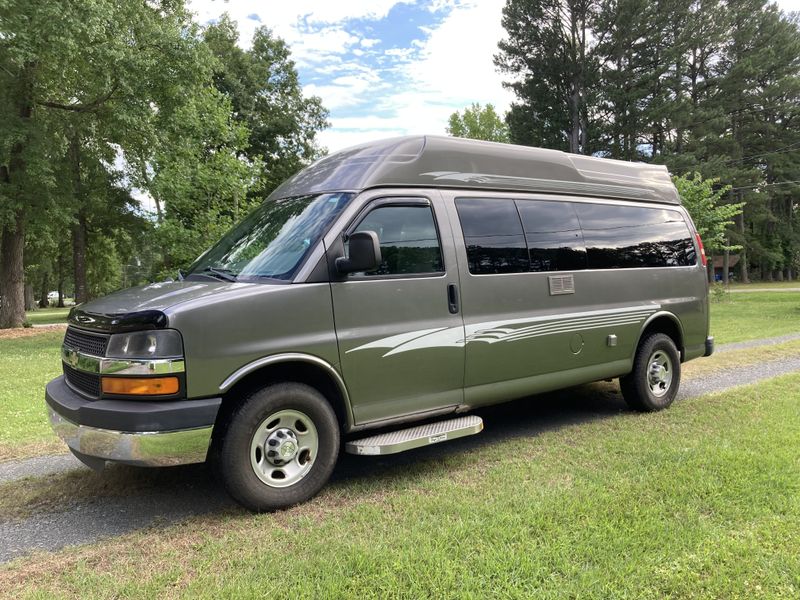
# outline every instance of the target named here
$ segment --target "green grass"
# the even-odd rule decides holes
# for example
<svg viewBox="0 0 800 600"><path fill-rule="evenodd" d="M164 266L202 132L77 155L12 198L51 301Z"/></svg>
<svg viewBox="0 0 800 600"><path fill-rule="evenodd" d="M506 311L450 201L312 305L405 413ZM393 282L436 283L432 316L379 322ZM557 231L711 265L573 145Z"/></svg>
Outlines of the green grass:
<svg viewBox="0 0 800 600"><path fill-rule="evenodd" d="M278 514L252 515L238 511L198 518L183 525L154 529L51 555L44 552L0 568L0 588L12 597L159 597L478 598L797 598L800 593L800 423L800 375L792 375L760 385L682 402L661 413L642 415L625 412L595 419L587 408L584 423L562 424L518 403L515 425L545 425L542 432L519 436L509 434L471 449L455 445L438 456L409 463L364 459L363 473L331 485L315 501Z"/></svg>
<svg viewBox="0 0 800 600"><path fill-rule="evenodd" d="M728 294L721 302L711 302L711 333L715 338L717 344L722 344L753 339L772 337L800 331L800 292L773 293L769 292L755 293Z"/></svg>
<svg viewBox="0 0 800 600"><path fill-rule="evenodd" d="M771 289L794 288L800 288L800 281L794 280L795 281L771 282L755 282L744 284L737 282L732 282L729 284L731 288L736 289Z"/></svg>
<svg viewBox="0 0 800 600"><path fill-rule="evenodd" d="M44 393L45 384L60 373L59 348L64 335L63 330L43 332L16 338L0 338L0 459L23 455L26 446L54 441L55 437L50 428L45 414Z"/></svg>
<svg viewBox="0 0 800 600"><path fill-rule="evenodd" d="M49 324L66 323L70 308L47 308L26 312L26 319L31 323L36 325Z"/></svg>

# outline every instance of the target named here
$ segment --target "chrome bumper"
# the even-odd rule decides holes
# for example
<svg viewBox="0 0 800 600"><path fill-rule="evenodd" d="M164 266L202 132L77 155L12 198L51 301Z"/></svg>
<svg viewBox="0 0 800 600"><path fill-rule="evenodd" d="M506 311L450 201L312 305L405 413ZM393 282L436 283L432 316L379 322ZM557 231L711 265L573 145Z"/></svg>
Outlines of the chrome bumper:
<svg viewBox="0 0 800 600"><path fill-rule="evenodd" d="M139 432L132 433L107 430L75 424L62 416L47 405L50 422L55 432L79 458L85 456L139 466L166 466L205 462L210 444L213 426L173 431Z"/></svg>

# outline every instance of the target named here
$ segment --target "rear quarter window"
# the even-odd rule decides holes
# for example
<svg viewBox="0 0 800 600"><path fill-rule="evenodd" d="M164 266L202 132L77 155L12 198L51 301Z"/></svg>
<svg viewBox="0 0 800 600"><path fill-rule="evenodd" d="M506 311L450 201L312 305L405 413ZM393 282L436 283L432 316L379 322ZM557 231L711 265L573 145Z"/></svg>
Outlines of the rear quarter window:
<svg viewBox="0 0 800 600"><path fill-rule="evenodd" d="M531 271L549 271L580 270L586 268L586 252L579 221L573 203L561 201L550 201L518 200L516 204L522 221L529 254Z"/></svg>
<svg viewBox="0 0 800 600"><path fill-rule="evenodd" d="M687 266L696 264L695 247L688 227L680 212L669 209L586 203L576 203L575 206L582 230L586 248L588 269L597 269Z"/></svg>

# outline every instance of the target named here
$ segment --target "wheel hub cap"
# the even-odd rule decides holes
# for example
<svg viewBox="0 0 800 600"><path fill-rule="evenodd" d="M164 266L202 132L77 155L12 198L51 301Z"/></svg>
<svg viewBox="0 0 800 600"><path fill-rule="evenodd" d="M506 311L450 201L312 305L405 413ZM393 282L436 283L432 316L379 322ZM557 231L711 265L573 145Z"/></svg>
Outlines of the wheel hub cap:
<svg viewBox="0 0 800 600"><path fill-rule="evenodd" d="M287 487L294 484L307 475L315 460L319 442L316 428L310 418L302 412L293 410L282 410L267 416L255 431L251 443L250 462L257 477L264 483L272 487Z"/></svg>
<svg viewBox="0 0 800 600"><path fill-rule="evenodd" d="M650 366L648 373L648 384L651 392L656 396L662 396L666 394L670 388L672 380L672 365L669 356L664 352L659 350L652 355L649 362Z"/></svg>

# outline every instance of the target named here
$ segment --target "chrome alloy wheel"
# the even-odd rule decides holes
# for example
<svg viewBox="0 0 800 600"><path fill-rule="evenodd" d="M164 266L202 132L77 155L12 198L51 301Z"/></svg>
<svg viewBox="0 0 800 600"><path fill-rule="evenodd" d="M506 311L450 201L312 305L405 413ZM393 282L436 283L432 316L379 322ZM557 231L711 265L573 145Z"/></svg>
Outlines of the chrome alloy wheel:
<svg viewBox="0 0 800 600"><path fill-rule="evenodd" d="M255 473L262 482L272 487L284 488L295 484L308 474L317 456L319 441L317 430L311 419L303 413L295 410L281 410L265 418L254 433L250 446L250 462Z"/></svg>
<svg viewBox="0 0 800 600"><path fill-rule="evenodd" d="M673 374L672 363L667 353L661 350L656 350L651 356L648 362L648 385L651 392L655 397L660 397L666 394L669 390L672 382Z"/></svg>

